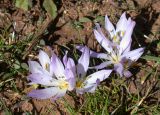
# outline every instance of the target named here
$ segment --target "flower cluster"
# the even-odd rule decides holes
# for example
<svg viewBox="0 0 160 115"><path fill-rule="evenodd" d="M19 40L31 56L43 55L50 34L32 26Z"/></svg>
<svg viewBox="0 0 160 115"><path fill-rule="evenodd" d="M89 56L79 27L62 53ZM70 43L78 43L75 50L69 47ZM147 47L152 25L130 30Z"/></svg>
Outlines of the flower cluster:
<svg viewBox="0 0 160 115"><path fill-rule="evenodd" d="M38 56L39 62L35 61L28 61L30 74L27 79L31 81L29 84L31 85L36 84L41 85L44 89L35 89L28 93L28 96L39 99L45 99L49 98L55 100L65 95L67 91L75 90L77 94L82 94L86 92L94 92L101 81L102 81L109 77L112 71L112 69L103 69L110 65L113 65L113 69L115 71L121 76L129 77L133 74L126 68L129 67L133 61L137 61L139 57L143 54L144 48L139 48L131 51L131 44L132 40L131 37L135 24L135 22L131 20L131 18L127 19L125 13L123 13L115 28L109 20L107 16L105 18L105 27L108 33L108 38L105 37L101 30L100 25L96 23L96 28L94 29L94 33L97 40L101 45L107 52L105 53L97 53L91 50L85 46L77 46L77 49L81 51L82 53L79 59L77 64L75 64L74 60L67 56L67 51L66 53L61 61L52 50L51 57L45 52L41 50L40 51ZM90 57L101 58L107 60L99 65L90 68L102 69L96 72L89 75L87 73L89 66Z"/></svg>
<svg viewBox="0 0 160 115"><path fill-rule="evenodd" d="M135 24L135 22L130 19L132 18L127 19L126 17L126 13L124 12L120 18L120 19L117 24L115 29L113 25L108 18L107 14L105 17L105 28L108 34L109 34L107 39L102 32L102 31L99 24L96 24L96 28L94 29L94 33L96 38L99 43L106 51L106 53L97 53L93 51L90 51L90 55L91 57L100 58L106 60L106 61L92 68L100 69L104 68L110 65L113 65L113 70L117 72L121 77L124 76L129 77L132 75L130 71L128 71L128 67L133 63L131 62L137 61L143 53L144 52L144 48L140 48L133 50L131 50L132 37L131 39L132 34ZM77 50L78 49L83 52L84 51L84 47L82 46L77 46Z"/></svg>
<svg viewBox="0 0 160 115"><path fill-rule="evenodd" d="M104 80L109 76L112 71L113 70L104 70L98 71L90 75L86 76L89 64L90 53L88 48L84 46L84 51L78 61L78 63L76 66L72 58L68 58L66 52L66 54L63 58L63 64L60 60L52 51L52 53L51 59L45 52L41 50L38 57L40 64L38 62L34 61L28 61L29 65L29 69L31 73L28 77L28 79L32 82L29 84L39 84L45 87L45 89L39 89L33 90L29 93L28 94L29 97L31 97L39 99L45 99L50 98L54 100L65 95L66 91L71 91L75 89L77 93L78 94L82 94L86 92L94 92L96 88L99 83L100 82Z"/></svg>

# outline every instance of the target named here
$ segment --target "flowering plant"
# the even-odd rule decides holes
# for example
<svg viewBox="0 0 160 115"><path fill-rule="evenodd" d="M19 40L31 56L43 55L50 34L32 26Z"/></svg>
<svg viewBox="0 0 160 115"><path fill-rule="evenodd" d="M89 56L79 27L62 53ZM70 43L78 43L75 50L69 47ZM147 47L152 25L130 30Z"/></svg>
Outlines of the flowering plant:
<svg viewBox="0 0 160 115"><path fill-rule="evenodd" d="M33 90L27 94L29 95L27 96L39 99L43 99L52 98L52 100L54 100L60 97L64 96L67 90L71 91L75 88L77 93L82 94L85 92L94 92L98 84L109 76L112 70L102 70L94 73L86 77L87 72L89 64L89 49L85 46L84 51L78 61L78 63L76 66L73 60L73 59L67 57L67 52L63 58L63 64L60 60L53 52L51 59L45 52L41 50L39 53L38 57L40 64L36 61L28 61L29 65L29 69L31 73L27 78L31 81L30 84L39 84L44 86L46 88L42 89L39 89Z"/></svg>
<svg viewBox="0 0 160 115"><path fill-rule="evenodd" d="M113 64L113 70L115 70L120 76L124 76L129 77L132 75L128 68L133 62L138 60L143 53L145 48L139 48L131 51L131 46L132 40L131 36L135 25L135 22L130 18L126 19L126 13L123 13L118 22L115 29L113 25L108 18L106 14L105 21L105 28L108 33L108 37L106 38L103 33L98 23L96 23L96 27L94 30L94 34L97 40L100 44L106 51L106 53L98 53L91 50L85 46L76 46L82 53L78 61L78 63L76 66L73 59L67 57L67 51L63 59L63 64L61 61L53 52L50 58L47 53L41 50L40 51L38 57L40 64L36 61L28 61L30 73L32 73L27 78L31 81L30 84L39 84L45 88L42 89L35 89L28 93L28 96L39 99L44 99L51 98L54 100L65 95L67 91L71 91L75 89L77 94L82 94L86 92L94 92L101 81L102 81L109 77L112 70L100 70L87 76L87 73L89 66L90 57L101 58L107 60L99 65L89 68L101 69Z"/></svg>
<svg viewBox="0 0 160 115"><path fill-rule="evenodd" d="M68 90L70 91L74 89L75 85L74 79L75 79L73 75L74 75L70 68L72 67L71 63L73 63L73 60L70 58L66 60L62 63L58 57L52 52L52 54L51 59L45 52L41 50L39 53L38 57L40 64L36 61L28 61L29 67L29 69L31 73L28 77L28 79L32 82L29 84L39 84L45 87L44 89L39 89L33 90L27 94L29 95L27 96L39 99L44 99L51 98L54 100L65 95L66 91ZM65 54L64 59L66 56ZM64 62L64 66L63 64Z"/></svg>
<svg viewBox="0 0 160 115"><path fill-rule="evenodd" d="M85 46L81 56L78 61L78 63L76 67L77 70L75 76L77 76L76 79L76 91L78 94L82 94L86 92L94 92L100 82L104 80L109 77L109 76L112 71L113 70L101 70L94 73L90 75L86 76L87 75L88 65L89 67L90 53L89 48L88 48Z"/></svg>
<svg viewBox="0 0 160 115"><path fill-rule="evenodd" d="M93 51L90 51L90 56L92 57L99 58L107 60L106 61L97 66L96 66L93 68L100 69L101 69L108 66L112 64L114 66L114 70L121 76L125 75L123 76L129 77L132 75L130 71L127 70L128 66L130 66L132 62L137 61L143 53L144 52L144 48L140 48L133 50L131 50L131 46L132 40L131 36L135 25L135 22L130 19L132 18L127 19L126 17L126 13L123 13L118 22L115 29L113 25L108 18L107 14L105 17L105 28L109 35L108 38L105 37L98 23L96 23L96 27L94 30L94 34L97 40L100 44L107 52L105 53L97 53ZM77 46L77 50L78 49L83 52L84 51L84 47L82 46Z"/></svg>

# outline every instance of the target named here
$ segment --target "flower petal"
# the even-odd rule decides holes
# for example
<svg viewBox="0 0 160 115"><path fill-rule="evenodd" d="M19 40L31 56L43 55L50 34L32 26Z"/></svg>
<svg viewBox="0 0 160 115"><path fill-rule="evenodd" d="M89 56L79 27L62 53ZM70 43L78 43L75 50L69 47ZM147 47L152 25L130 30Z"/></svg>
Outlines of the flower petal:
<svg viewBox="0 0 160 115"><path fill-rule="evenodd" d="M86 92L90 92L93 93L97 87L97 84L93 84L89 86L89 84L87 87L83 88L77 88L76 91L77 94L82 94Z"/></svg>
<svg viewBox="0 0 160 115"><path fill-rule="evenodd" d="M58 94L57 94L50 100L53 102L59 98L63 97L66 93L66 90L59 90Z"/></svg>
<svg viewBox="0 0 160 115"><path fill-rule="evenodd" d="M98 84L91 84L93 85L89 85L84 88L84 91L87 92L94 93L96 89Z"/></svg>
<svg viewBox="0 0 160 115"><path fill-rule="evenodd" d="M103 53L97 53L91 50L90 51L90 56L95 58L108 59L109 59L107 54ZM79 45L75 47L77 48L77 49L82 52L84 51L84 46Z"/></svg>
<svg viewBox="0 0 160 115"><path fill-rule="evenodd" d="M126 30L125 34L120 43L120 53L122 53L127 47L131 41L131 38L132 34L135 24L134 20L129 26L127 29L127 32Z"/></svg>
<svg viewBox="0 0 160 115"><path fill-rule="evenodd" d="M47 99L52 97L55 96L61 92L61 90L57 87L53 87L44 89L37 90L33 90L30 92L28 94L29 97L40 99Z"/></svg>
<svg viewBox="0 0 160 115"><path fill-rule="evenodd" d="M94 33L95 37L97 40L106 51L111 52L112 48L111 49L112 43L112 42L104 36L104 35L101 29L99 24L98 23L94 24L96 25L96 29L94 29Z"/></svg>
<svg viewBox="0 0 160 115"><path fill-rule="evenodd" d="M107 52L111 52L112 51L111 42L107 42L109 41L105 38L103 38L101 34L96 30L94 30L94 33L95 37L99 43Z"/></svg>
<svg viewBox="0 0 160 115"><path fill-rule="evenodd" d="M70 90L70 91L74 89L76 80L75 79L75 75L74 74L71 70L71 69L66 68L65 71L65 75L69 84L69 86L68 90Z"/></svg>
<svg viewBox="0 0 160 115"><path fill-rule="evenodd" d="M34 61L28 61L29 67L29 71L32 73L42 73L42 68L38 62Z"/></svg>
<svg viewBox="0 0 160 115"><path fill-rule="evenodd" d="M113 70L103 70L96 72L88 76L85 81L84 81L82 85L85 85L80 88L76 88L76 92L80 94L83 94L85 92L89 92L93 93L97 87L97 86L99 83L100 82L106 79L107 77L108 79L108 77L112 71Z"/></svg>
<svg viewBox="0 0 160 115"><path fill-rule="evenodd" d="M123 75L124 68L123 65L121 63L117 63L119 64L114 64L114 69L120 76L121 78Z"/></svg>
<svg viewBox="0 0 160 115"><path fill-rule="evenodd" d="M77 73L79 77L84 77L85 76L88 69L89 64L89 60L90 56L89 55L89 51L88 47L85 47L84 52L82 52L82 54L78 61L77 69Z"/></svg>
<svg viewBox="0 0 160 115"><path fill-rule="evenodd" d="M43 85L48 86L56 86L59 84L56 82L57 80L51 77L46 74L36 73L32 74L31 73L28 77L28 80L32 81L34 83Z"/></svg>
<svg viewBox="0 0 160 115"><path fill-rule="evenodd" d="M38 56L38 58L41 64L44 69L48 70L50 68L48 68L50 64L50 59L48 55L46 55L48 54L43 51L41 49Z"/></svg>
<svg viewBox="0 0 160 115"><path fill-rule="evenodd" d="M126 48L123 52L123 53L126 53L130 51L131 50L131 46L132 40L131 38L130 42ZM120 55L123 55L121 54L122 52L121 53L120 51Z"/></svg>
<svg viewBox="0 0 160 115"><path fill-rule="evenodd" d="M133 61L137 61L143 53L144 52L144 48L139 48L134 50L133 50L123 54L122 57L123 58L129 59Z"/></svg>
<svg viewBox="0 0 160 115"><path fill-rule="evenodd" d="M71 70L74 74L75 76L76 72L76 69L74 61L72 58L68 58L67 55L68 52L66 52L65 56L63 58L63 62L65 66L65 68L70 69L71 69Z"/></svg>
<svg viewBox="0 0 160 115"><path fill-rule="evenodd" d="M101 69L106 67L111 64L113 63L110 61L105 61L107 62L103 62L99 65L91 67L88 68L90 69Z"/></svg>
<svg viewBox="0 0 160 115"><path fill-rule="evenodd" d="M91 51L90 56L93 57L103 59L109 59L108 55L104 53L98 53Z"/></svg>
<svg viewBox="0 0 160 115"><path fill-rule="evenodd" d="M104 80L109 77L110 73L111 75L112 70L101 70L99 71L94 73L88 76L84 82L85 85L86 83L85 87L90 84L96 84L98 79L100 82Z"/></svg>
<svg viewBox="0 0 160 115"><path fill-rule="evenodd" d="M64 67L62 63L58 57L53 53L51 58L50 71L52 71L55 75L56 77L60 77L64 76Z"/></svg>
<svg viewBox="0 0 160 115"><path fill-rule="evenodd" d="M127 23L126 12L124 12L121 16L118 22L117 23L116 28L116 32L125 31L126 31Z"/></svg>
<svg viewBox="0 0 160 115"><path fill-rule="evenodd" d="M71 70L75 77L76 73L76 66L73 59L72 58L68 58L68 59L67 63L66 68L71 69Z"/></svg>
<svg viewBox="0 0 160 115"><path fill-rule="evenodd" d="M110 34L110 35L112 39L115 34L115 29L113 25L110 21L107 15L105 17L105 28Z"/></svg>
<svg viewBox="0 0 160 115"><path fill-rule="evenodd" d="M110 39L107 39L103 33L99 24L97 23L95 23L95 27L97 31L105 41L106 42L109 44L112 43L108 40Z"/></svg>

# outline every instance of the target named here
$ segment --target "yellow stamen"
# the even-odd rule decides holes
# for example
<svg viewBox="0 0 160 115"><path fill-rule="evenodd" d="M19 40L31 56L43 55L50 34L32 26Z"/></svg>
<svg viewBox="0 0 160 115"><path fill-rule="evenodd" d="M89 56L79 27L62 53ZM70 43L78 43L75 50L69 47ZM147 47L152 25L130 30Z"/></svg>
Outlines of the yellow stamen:
<svg viewBox="0 0 160 115"><path fill-rule="evenodd" d="M125 32L126 31L121 31L122 38L124 36Z"/></svg>
<svg viewBox="0 0 160 115"><path fill-rule="evenodd" d="M67 89L69 86L68 82L64 81L60 81L60 85L59 88L62 89Z"/></svg>
<svg viewBox="0 0 160 115"><path fill-rule="evenodd" d="M48 72L49 70L49 63L46 63L45 66L45 68Z"/></svg>
<svg viewBox="0 0 160 115"><path fill-rule="evenodd" d="M37 84L32 84L32 87L35 89L37 89L39 85Z"/></svg>
<svg viewBox="0 0 160 115"><path fill-rule="evenodd" d="M112 55L112 62L115 63L119 63L119 57L116 55Z"/></svg>
<svg viewBox="0 0 160 115"><path fill-rule="evenodd" d="M115 34L113 37L113 41L116 42L117 42L117 36Z"/></svg>
<svg viewBox="0 0 160 115"><path fill-rule="evenodd" d="M81 88L82 86L82 81L78 81L77 83L76 81L76 86L77 88Z"/></svg>

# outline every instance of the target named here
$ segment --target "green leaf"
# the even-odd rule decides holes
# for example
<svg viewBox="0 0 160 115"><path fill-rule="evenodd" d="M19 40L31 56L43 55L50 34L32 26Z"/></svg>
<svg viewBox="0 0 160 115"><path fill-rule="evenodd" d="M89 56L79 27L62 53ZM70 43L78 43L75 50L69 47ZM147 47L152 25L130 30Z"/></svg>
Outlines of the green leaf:
<svg viewBox="0 0 160 115"><path fill-rule="evenodd" d="M45 42L42 38L40 41L40 45L45 46Z"/></svg>
<svg viewBox="0 0 160 115"><path fill-rule="evenodd" d="M94 22L99 22L104 21L105 17L103 16L97 16L94 20Z"/></svg>
<svg viewBox="0 0 160 115"><path fill-rule="evenodd" d="M81 17L83 18L79 18L79 22L83 22L81 23L86 22L91 22L91 20L90 19L86 17Z"/></svg>
<svg viewBox="0 0 160 115"><path fill-rule="evenodd" d="M146 59L147 60L160 62L160 57L158 57L146 55L146 56L141 57L142 59Z"/></svg>
<svg viewBox="0 0 160 115"><path fill-rule="evenodd" d="M27 64L25 63L21 63L21 67L26 70L29 70L29 68Z"/></svg>
<svg viewBox="0 0 160 115"><path fill-rule="evenodd" d="M14 64L13 63L13 67L16 69L19 69L20 67L20 63L17 59Z"/></svg>
<svg viewBox="0 0 160 115"><path fill-rule="evenodd" d="M16 0L16 2L15 6L24 10L28 10L29 2L29 0Z"/></svg>
<svg viewBox="0 0 160 115"><path fill-rule="evenodd" d="M43 6L47 12L51 15L52 19L56 19L55 18L57 15L57 8L55 4L52 0L44 0L43 5Z"/></svg>

